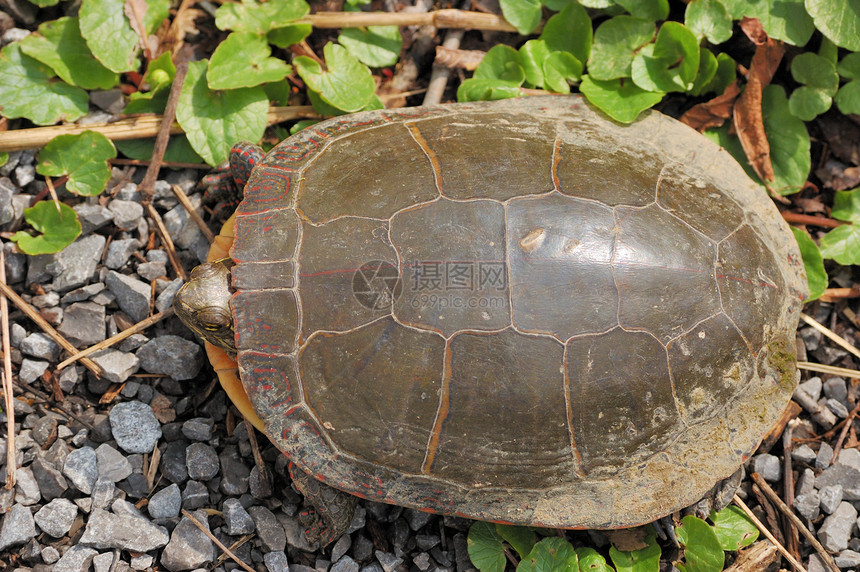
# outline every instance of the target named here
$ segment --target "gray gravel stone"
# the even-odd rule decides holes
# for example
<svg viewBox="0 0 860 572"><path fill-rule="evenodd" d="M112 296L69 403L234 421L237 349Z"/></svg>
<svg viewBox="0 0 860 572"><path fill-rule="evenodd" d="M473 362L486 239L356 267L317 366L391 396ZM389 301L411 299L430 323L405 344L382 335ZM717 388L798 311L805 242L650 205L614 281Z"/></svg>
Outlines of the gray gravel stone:
<svg viewBox="0 0 860 572"><path fill-rule="evenodd" d="M58 330L67 340L78 348L91 346L106 339L105 328L105 307L91 302L76 302L65 309L63 320Z"/></svg>
<svg viewBox="0 0 860 572"><path fill-rule="evenodd" d="M181 484L188 479L188 474L186 460L186 448L189 444L184 440L174 440L167 444L162 455L161 466L161 471L164 476L172 482Z"/></svg>
<svg viewBox="0 0 860 572"><path fill-rule="evenodd" d="M66 458L63 468L63 473L78 490L85 494L92 494L93 486L98 477L97 458L95 452L91 447L86 446L79 449L72 450Z"/></svg>
<svg viewBox="0 0 860 572"><path fill-rule="evenodd" d="M100 282L96 282L70 291L63 296L61 302L64 304L72 304L76 302L82 302L88 300L105 289L105 285Z"/></svg>
<svg viewBox="0 0 860 572"><path fill-rule="evenodd" d="M249 492L249 485L250 469L241 458L236 448L232 446L225 446L219 457L222 480L221 479L220 489L224 494L236 496Z"/></svg>
<svg viewBox="0 0 860 572"><path fill-rule="evenodd" d="M45 546L42 550L41 555L42 559L45 564L53 564L59 560L60 556L59 552L55 547L51 546Z"/></svg>
<svg viewBox="0 0 860 572"><path fill-rule="evenodd" d="M753 462L753 470L761 475L769 482L777 482L780 480L782 471L782 464L779 458L773 455L767 454L761 454L754 457Z"/></svg>
<svg viewBox="0 0 860 572"><path fill-rule="evenodd" d="M840 552L834 559L835 562L838 567L843 569L860 567L860 552L846 549Z"/></svg>
<svg viewBox="0 0 860 572"><path fill-rule="evenodd" d="M843 497L843 489L841 485L835 484L820 489L819 493L821 510L826 514L832 514L838 507L842 501Z"/></svg>
<svg viewBox="0 0 860 572"><path fill-rule="evenodd" d="M841 485L843 489L843 498L846 500L860 500L860 471L850 466L837 463L823 471L816 479L816 487L820 489L837 484Z"/></svg>
<svg viewBox="0 0 860 572"><path fill-rule="evenodd" d="M217 475L220 467L217 453L209 444L199 443L193 443L186 448L186 464L189 478L195 480L201 480L205 481L210 479Z"/></svg>
<svg viewBox="0 0 860 572"><path fill-rule="evenodd" d="M234 498L229 498L224 500L222 509L224 521L224 531L229 535L234 536L253 533L255 528L254 522L239 500Z"/></svg>
<svg viewBox="0 0 860 572"><path fill-rule="evenodd" d="M147 508L150 516L154 519L172 518L178 516L180 511L182 502L180 489L177 484L173 483L154 494L150 499Z"/></svg>
<svg viewBox="0 0 860 572"><path fill-rule="evenodd" d="M212 561L215 557L215 547L211 540L194 524L187 518L183 517L171 534L170 541L161 554L160 561L163 566L172 572L177 572L199 568ZM194 518L208 530L209 528L206 512L198 510L193 513Z"/></svg>
<svg viewBox="0 0 860 572"><path fill-rule="evenodd" d="M214 428L214 419L203 417L198 417L187 420L183 423L181 429L183 435L193 441L209 441L212 436Z"/></svg>
<svg viewBox="0 0 860 572"><path fill-rule="evenodd" d="M114 224L122 230L132 230L136 228L143 215L143 207L137 202L122 200L114 200L107 206L113 215Z"/></svg>
<svg viewBox="0 0 860 572"><path fill-rule="evenodd" d="M117 494L117 488L113 481L105 478L99 477L96 481L93 487L93 491L91 497L91 507L105 510L110 507L116 498Z"/></svg>
<svg viewBox="0 0 860 572"><path fill-rule="evenodd" d="M141 321L148 317L151 299L151 289L149 285L135 278L110 270L105 277L105 284L114 296L119 307L133 320L137 322Z"/></svg>
<svg viewBox="0 0 860 572"><path fill-rule="evenodd" d="M839 377L831 377L823 383L823 390L824 394L827 398L834 399L844 404L847 403L848 390L846 380Z"/></svg>
<svg viewBox="0 0 860 572"><path fill-rule="evenodd" d="M98 476L113 483L118 482L128 477L132 472L132 467L128 460L117 450L107 443L102 443L95 451L98 467Z"/></svg>
<svg viewBox="0 0 860 572"><path fill-rule="evenodd" d="M849 448L847 449L842 449L839 454L836 464L837 464L853 468L860 471L860 451L856 448Z"/></svg>
<svg viewBox="0 0 860 572"><path fill-rule="evenodd" d="M827 408L836 416L843 419L848 417L849 412L844 404L834 399L827 399L826 404Z"/></svg>
<svg viewBox="0 0 860 572"><path fill-rule="evenodd" d="M133 354L120 351L110 348L109 348L92 353L89 357L103 369L103 380L114 383L121 383L125 381L139 369L139 359Z"/></svg>
<svg viewBox="0 0 860 572"><path fill-rule="evenodd" d="M62 495L68 488L68 484L60 471L44 458L43 454L37 454L31 465L34 477L39 485L40 492L44 500L48 502Z"/></svg>
<svg viewBox="0 0 860 572"><path fill-rule="evenodd" d="M78 510L76 505L67 499L63 498L57 498L44 506L35 513L34 518L36 523L41 530L54 537L59 538L65 535L70 529L77 515Z"/></svg>
<svg viewBox="0 0 860 572"><path fill-rule="evenodd" d="M54 276L53 285L56 292L62 293L84 285L89 282L94 276L104 248L106 240L103 236L93 234L78 239L59 253L54 255L54 261L47 266L47 270Z"/></svg>
<svg viewBox="0 0 860 572"><path fill-rule="evenodd" d="M265 551L283 551L286 545L286 535L284 529L272 512L264 506L250 506L247 511L253 520L259 538Z"/></svg>
<svg viewBox="0 0 860 572"><path fill-rule="evenodd" d="M792 450L791 457L795 461L807 464L812 464L815 460L817 456L816 452L811 449L808 445L802 444Z"/></svg>
<svg viewBox="0 0 860 572"><path fill-rule="evenodd" d="M826 441L822 441L819 448L816 459L815 467L821 469L825 469L829 467L833 457L834 450Z"/></svg>
<svg viewBox="0 0 860 572"><path fill-rule="evenodd" d="M268 572L290 572L290 568L286 554L282 551L267 552L263 557L264 563Z"/></svg>
<svg viewBox="0 0 860 572"><path fill-rule="evenodd" d="M151 373L165 374L176 380L186 380L195 378L203 366L204 360L203 351L199 344L174 335L166 335L152 339L138 350L137 354L143 369Z"/></svg>
<svg viewBox="0 0 860 572"><path fill-rule="evenodd" d="M360 568L359 564L348 555L345 555L331 566L330 572L359 572Z"/></svg>
<svg viewBox="0 0 860 572"><path fill-rule="evenodd" d="M140 246L139 240L134 239L119 239L113 241L108 245L104 263L106 267L115 270L122 268L133 254Z"/></svg>
<svg viewBox="0 0 860 572"><path fill-rule="evenodd" d="M187 510L195 510L208 505L210 501L208 488L203 484L195 480L188 480L182 494L183 508Z"/></svg>
<svg viewBox="0 0 860 572"><path fill-rule="evenodd" d="M376 549L375 554L377 560L380 564L385 572L394 572L404 560L391 553L386 552Z"/></svg>
<svg viewBox="0 0 860 572"><path fill-rule="evenodd" d="M162 435L161 427L150 406L138 401L130 401L116 404L109 413L112 434L118 446L128 453L151 453L157 441Z"/></svg>
<svg viewBox="0 0 860 572"><path fill-rule="evenodd" d="M839 552L847 548L853 527L857 518L857 511L849 502L842 502L834 512L826 518L817 533L818 539L827 550L833 552Z"/></svg>
<svg viewBox="0 0 860 572"><path fill-rule="evenodd" d="M98 555L98 551L84 546L76 545L70 547L57 562L53 566L52 572L88 572L94 557Z"/></svg>
<svg viewBox="0 0 860 572"><path fill-rule="evenodd" d="M33 516L29 508L20 504L14 504L8 512L3 516L2 525L0 525L0 551L15 546L23 545L31 539L35 537L37 533Z"/></svg>
<svg viewBox="0 0 860 572"><path fill-rule="evenodd" d="M797 495L795 499L794 506L798 513L809 520L814 520L819 516L821 503L818 491L814 490L806 494Z"/></svg>
<svg viewBox="0 0 860 572"><path fill-rule="evenodd" d="M163 218L164 225L168 233L172 238L177 247L183 249L190 249L203 235L199 228L190 217L186 209L181 204L166 213ZM197 194L189 197L192 207L201 212L201 195Z"/></svg>
<svg viewBox="0 0 860 572"><path fill-rule="evenodd" d="M73 207L82 226L82 235L86 236L93 231L106 225L113 220L113 213L106 207L96 204L90 204L82 203Z"/></svg>
<svg viewBox="0 0 860 572"><path fill-rule="evenodd" d="M79 544L100 549L118 548L124 550L130 550L138 552L144 552L165 546L170 538L164 528L153 524L147 520L138 516L112 514L104 510L94 508L88 520L85 531L79 540Z"/></svg>
<svg viewBox="0 0 860 572"><path fill-rule="evenodd" d="M57 361L59 357L61 349L58 344L42 332L35 332L26 337L21 343L19 348L21 352L36 358L53 362Z"/></svg>
<svg viewBox="0 0 860 572"><path fill-rule="evenodd" d="M38 484L30 467L21 467L16 470L15 500L20 504L26 506L30 506L37 503L41 500L41 495ZM5 450L2 452L5 454Z"/></svg>
<svg viewBox="0 0 860 572"><path fill-rule="evenodd" d="M27 384L29 384L38 379L43 375L49 364L48 362L37 360L27 359L23 359L19 371L19 380Z"/></svg>
<svg viewBox="0 0 860 572"><path fill-rule="evenodd" d="M139 276L145 280L150 281L154 280L167 274L166 266L164 262L146 262L137 264L136 271Z"/></svg>

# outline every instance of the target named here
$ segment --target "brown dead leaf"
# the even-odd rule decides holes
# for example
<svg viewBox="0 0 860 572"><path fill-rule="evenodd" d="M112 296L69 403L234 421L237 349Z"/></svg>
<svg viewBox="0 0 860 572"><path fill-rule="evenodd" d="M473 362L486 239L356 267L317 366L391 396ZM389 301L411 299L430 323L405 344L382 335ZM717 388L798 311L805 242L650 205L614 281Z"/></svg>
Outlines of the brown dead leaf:
<svg viewBox="0 0 860 572"><path fill-rule="evenodd" d="M139 43L146 50L149 42L147 36L144 21L148 7L146 0L125 0L124 7L124 12L128 19L132 28L139 38ZM152 53L145 53L148 60L152 59Z"/></svg>
<svg viewBox="0 0 860 572"><path fill-rule="evenodd" d="M613 545L617 550L627 552L642 549L648 546L645 539L649 532L646 527L642 526L635 528L603 531Z"/></svg>
<svg viewBox="0 0 860 572"><path fill-rule="evenodd" d="M818 198L805 198L794 196L792 201L802 212L807 214L814 213L827 213L827 206Z"/></svg>
<svg viewBox="0 0 860 572"><path fill-rule="evenodd" d="M683 114L680 121L688 125L701 132L708 128L721 126L731 115L735 100L741 92L737 80L727 87L723 94L716 96L710 100L696 105Z"/></svg>
<svg viewBox="0 0 860 572"><path fill-rule="evenodd" d="M757 45L747 77L747 84L741 96L736 100L733 116L733 125L750 164L763 181L774 181L774 174L770 156L770 148L763 125L761 104L763 88L769 84L782 58L785 45L766 36L760 28L760 23L756 20L745 18L741 25L745 32Z"/></svg>
<svg viewBox="0 0 860 572"><path fill-rule="evenodd" d="M198 31L195 24L195 19L205 16L205 12L195 9L188 8L193 5L193 1L183 0L172 21L171 25L165 30L159 30L159 34L160 42L158 55L169 50L174 55L184 43L185 37L191 35L197 35Z"/></svg>
<svg viewBox="0 0 860 572"><path fill-rule="evenodd" d="M754 44L759 45L766 43L768 37L762 26L760 21L756 18L749 18L744 16L739 24L740 27L745 34Z"/></svg>
<svg viewBox="0 0 860 572"><path fill-rule="evenodd" d="M833 159L828 159L822 167L816 170L815 173L822 181L824 187L833 189L837 191L852 189L860 185L860 168L856 167L849 167L842 163Z"/></svg>
<svg viewBox="0 0 860 572"><path fill-rule="evenodd" d="M821 129L823 138L832 154L844 163L850 165L860 165L860 127L852 121L845 121L845 116L832 110L816 118L816 123Z"/></svg>
<svg viewBox="0 0 860 572"><path fill-rule="evenodd" d="M176 413L170 401L166 396L160 394L151 400L151 405L154 414L160 423L164 424L173 422L176 417Z"/></svg>

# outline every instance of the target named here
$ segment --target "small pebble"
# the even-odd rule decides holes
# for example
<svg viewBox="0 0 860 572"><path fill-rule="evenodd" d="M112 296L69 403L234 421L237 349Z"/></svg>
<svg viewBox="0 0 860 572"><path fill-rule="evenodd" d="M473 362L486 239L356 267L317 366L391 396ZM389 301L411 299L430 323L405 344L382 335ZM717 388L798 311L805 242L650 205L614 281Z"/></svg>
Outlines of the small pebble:
<svg viewBox="0 0 860 572"><path fill-rule="evenodd" d="M825 469L830 466L834 453L833 449L826 441L822 441L820 444L815 463L816 468Z"/></svg>
<svg viewBox="0 0 860 572"><path fill-rule="evenodd" d="M112 434L118 446L128 453L151 453L157 441L163 435L158 421L149 405L136 401L118 403L110 410L110 421Z"/></svg>

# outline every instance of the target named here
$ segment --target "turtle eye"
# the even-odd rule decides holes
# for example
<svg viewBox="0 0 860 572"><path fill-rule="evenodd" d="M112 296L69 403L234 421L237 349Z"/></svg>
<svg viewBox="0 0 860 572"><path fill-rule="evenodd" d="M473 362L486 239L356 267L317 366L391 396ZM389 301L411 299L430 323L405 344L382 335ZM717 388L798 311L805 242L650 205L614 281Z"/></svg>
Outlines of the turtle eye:
<svg viewBox="0 0 860 572"><path fill-rule="evenodd" d="M215 307L212 306L201 309L198 313L197 318L201 327L207 331L213 332L217 332L231 326L231 317L228 311L220 307Z"/></svg>

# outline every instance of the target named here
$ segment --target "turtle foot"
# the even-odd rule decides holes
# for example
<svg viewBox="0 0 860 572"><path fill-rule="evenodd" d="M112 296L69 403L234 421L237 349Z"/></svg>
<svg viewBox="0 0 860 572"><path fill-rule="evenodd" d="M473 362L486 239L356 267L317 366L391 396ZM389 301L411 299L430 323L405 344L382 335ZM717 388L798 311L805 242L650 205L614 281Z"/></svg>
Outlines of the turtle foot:
<svg viewBox="0 0 860 572"><path fill-rule="evenodd" d="M289 469L294 486L300 494L304 496L306 503L313 507L302 512L299 516L300 523L305 527L305 535L308 543L313 544L318 542L321 548L336 540L345 533L351 524L357 501L356 497L327 485L312 477L291 463Z"/></svg>

